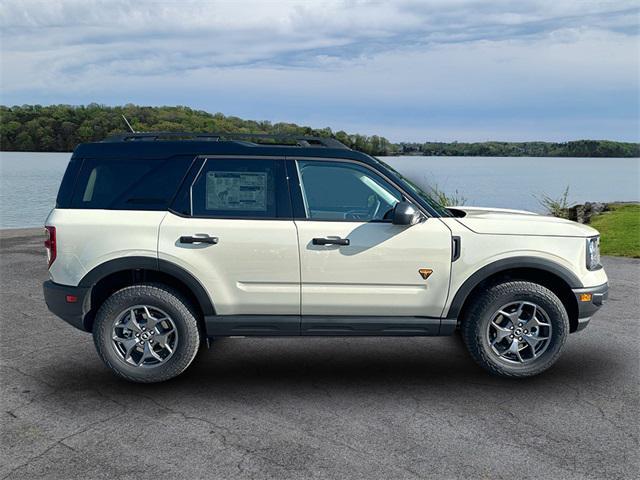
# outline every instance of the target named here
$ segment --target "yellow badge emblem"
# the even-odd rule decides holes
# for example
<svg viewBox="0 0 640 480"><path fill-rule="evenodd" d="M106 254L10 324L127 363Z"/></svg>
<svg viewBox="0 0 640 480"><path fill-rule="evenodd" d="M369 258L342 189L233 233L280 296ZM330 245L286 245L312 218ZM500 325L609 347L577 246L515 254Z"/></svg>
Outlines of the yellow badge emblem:
<svg viewBox="0 0 640 480"><path fill-rule="evenodd" d="M426 268L422 268L418 270L418 271L422 278L426 280L433 272L433 270L431 269Z"/></svg>

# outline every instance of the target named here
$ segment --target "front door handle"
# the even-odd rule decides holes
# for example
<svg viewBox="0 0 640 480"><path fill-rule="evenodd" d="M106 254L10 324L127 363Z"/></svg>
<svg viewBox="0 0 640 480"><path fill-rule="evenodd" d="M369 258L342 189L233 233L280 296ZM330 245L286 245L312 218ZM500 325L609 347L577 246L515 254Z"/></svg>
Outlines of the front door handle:
<svg viewBox="0 0 640 480"><path fill-rule="evenodd" d="M337 245L346 246L350 245L350 240L346 238L345 239L338 237L331 238L312 238L312 245Z"/></svg>
<svg viewBox="0 0 640 480"><path fill-rule="evenodd" d="M218 237L212 237L207 235L205 236L182 236L178 239L180 243L190 244L201 243L212 244L214 245L218 243Z"/></svg>

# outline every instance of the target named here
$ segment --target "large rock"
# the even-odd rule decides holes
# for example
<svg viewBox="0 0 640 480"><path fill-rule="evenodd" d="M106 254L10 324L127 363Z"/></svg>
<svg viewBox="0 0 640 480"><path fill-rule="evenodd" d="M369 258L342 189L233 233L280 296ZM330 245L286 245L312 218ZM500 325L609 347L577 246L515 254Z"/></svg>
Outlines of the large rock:
<svg viewBox="0 0 640 480"><path fill-rule="evenodd" d="M583 204L574 205L568 209L568 219L585 224L590 222L592 216L608 210L608 204L599 202L587 202Z"/></svg>

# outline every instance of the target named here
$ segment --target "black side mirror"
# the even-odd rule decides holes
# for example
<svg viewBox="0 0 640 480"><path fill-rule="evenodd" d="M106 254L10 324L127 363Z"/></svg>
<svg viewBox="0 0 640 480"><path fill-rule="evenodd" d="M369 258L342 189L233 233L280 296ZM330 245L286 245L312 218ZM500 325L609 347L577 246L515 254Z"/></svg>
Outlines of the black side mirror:
<svg viewBox="0 0 640 480"><path fill-rule="evenodd" d="M397 203L393 210L392 223L395 225L413 225L417 223L422 219L422 215L418 209L414 205L409 202L402 201Z"/></svg>

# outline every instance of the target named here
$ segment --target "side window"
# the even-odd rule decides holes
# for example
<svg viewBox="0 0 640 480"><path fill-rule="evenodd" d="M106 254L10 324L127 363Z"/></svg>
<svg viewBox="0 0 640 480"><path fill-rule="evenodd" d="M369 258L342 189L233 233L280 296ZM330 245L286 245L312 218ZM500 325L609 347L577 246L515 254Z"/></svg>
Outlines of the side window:
<svg viewBox="0 0 640 480"><path fill-rule="evenodd" d="M306 215L308 219L323 220L380 221L389 220L394 207L403 197L399 191L380 176L368 169L353 163L341 162L311 161L298 161L297 163Z"/></svg>
<svg viewBox="0 0 640 480"><path fill-rule="evenodd" d="M199 174L191 187L191 203L192 215L200 217L227 218L291 218L291 208L283 160L223 159L211 159L206 160Z"/></svg>
<svg viewBox="0 0 640 480"><path fill-rule="evenodd" d="M75 188L71 204L73 208L94 209L143 210L163 210L174 195L193 158L180 157L161 160L155 159L118 159L108 158L84 160Z"/></svg>

